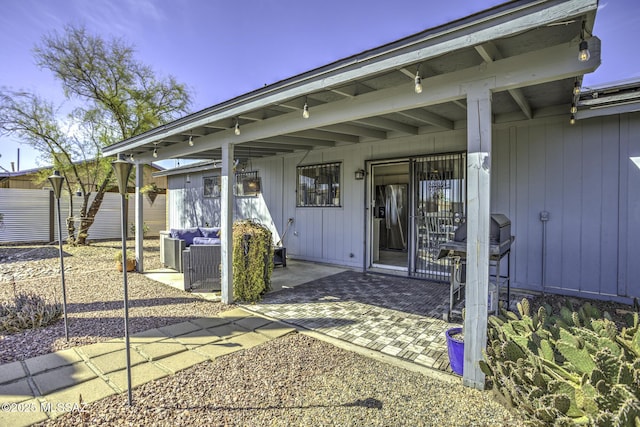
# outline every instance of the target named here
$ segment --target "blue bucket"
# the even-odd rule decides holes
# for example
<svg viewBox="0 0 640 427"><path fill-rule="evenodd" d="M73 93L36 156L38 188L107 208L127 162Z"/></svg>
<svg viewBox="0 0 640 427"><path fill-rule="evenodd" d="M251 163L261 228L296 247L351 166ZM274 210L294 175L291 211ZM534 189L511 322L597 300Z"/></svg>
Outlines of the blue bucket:
<svg viewBox="0 0 640 427"><path fill-rule="evenodd" d="M452 338L451 336L462 332L462 328L458 327L459 328L452 328L446 331L446 337L450 366L453 372L461 376L463 375L464 359L464 342L458 341Z"/></svg>

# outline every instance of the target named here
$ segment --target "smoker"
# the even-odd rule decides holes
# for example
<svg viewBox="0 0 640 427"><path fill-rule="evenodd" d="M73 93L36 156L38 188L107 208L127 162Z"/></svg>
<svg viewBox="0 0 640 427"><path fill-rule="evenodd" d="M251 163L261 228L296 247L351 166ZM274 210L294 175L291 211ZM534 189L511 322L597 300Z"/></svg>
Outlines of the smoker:
<svg viewBox="0 0 640 427"><path fill-rule="evenodd" d="M495 271L493 286L495 290L495 295L490 291L489 309L497 312L497 300L500 293L501 282L507 285L507 302L510 297L510 254L511 246L515 239L511 234L511 221L505 215L495 213L490 215L489 254L490 268L494 267ZM451 261L450 288L450 299L448 318L453 310L455 295L459 300L462 288L466 283L467 234L466 223L462 223L456 230L453 239L439 245L438 259L449 257ZM507 271L503 277L500 270L501 260L507 256Z"/></svg>

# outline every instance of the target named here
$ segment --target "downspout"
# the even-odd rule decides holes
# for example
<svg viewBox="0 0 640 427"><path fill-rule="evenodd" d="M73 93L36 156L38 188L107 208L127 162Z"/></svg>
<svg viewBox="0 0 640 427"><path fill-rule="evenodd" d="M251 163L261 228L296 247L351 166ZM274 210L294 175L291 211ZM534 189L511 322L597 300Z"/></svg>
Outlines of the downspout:
<svg viewBox="0 0 640 427"><path fill-rule="evenodd" d="M545 295L546 277L546 224L549 219L549 212L545 211L540 211L540 220L542 223L542 251L541 249L542 257L542 275L541 280L542 294Z"/></svg>

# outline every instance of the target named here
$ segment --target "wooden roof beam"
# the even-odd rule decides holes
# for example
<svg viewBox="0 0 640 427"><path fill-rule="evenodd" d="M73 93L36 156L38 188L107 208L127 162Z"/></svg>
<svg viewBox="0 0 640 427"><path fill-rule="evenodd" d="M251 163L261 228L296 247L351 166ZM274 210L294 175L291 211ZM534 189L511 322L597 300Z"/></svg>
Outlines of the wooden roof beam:
<svg viewBox="0 0 640 427"><path fill-rule="evenodd" d="M478 53L487 64L504 58L493 42L488 42L481 45L476 45L475 48ZM508 92L528 119L533 119L533 114L531 108L521 89L509 89Z"/></svg>

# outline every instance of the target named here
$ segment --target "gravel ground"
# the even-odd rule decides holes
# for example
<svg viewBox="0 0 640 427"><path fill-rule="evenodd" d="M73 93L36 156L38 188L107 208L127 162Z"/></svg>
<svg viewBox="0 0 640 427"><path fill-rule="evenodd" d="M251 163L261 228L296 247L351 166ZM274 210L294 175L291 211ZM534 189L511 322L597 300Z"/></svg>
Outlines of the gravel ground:
<svg viewBox="0 0 640 427"><path fill-rule="evenodd" d="M82 413L71 413L40 425L57 426L83 425L225 426L517 426L523 424L503 407L491 399L489 394L464 387L457 383L448 383L349 352L301 334L293 334L248 350L221 357L214 362L206 362L167 378L143 385L133 391L133 406L128 408L126 395L115 396L84 406Z"/></svg>
<svg viewBox="0 0 640 427"><path fill-rule="evenodd" d="M47 327L10 335L0 335L0 364L25 359L75 346L84 345L124 336L122 274L116 270L114 256L121 247L120 242L98 242L86 247L64 246L65 281L67 292L67 305L69 332L69 343L64 340L64 323L62 319ZM183 321L213 315L230 308L220 303L210 302L171 287L153 281L140 274L128 273L130 334ZM0 246L0 263L2 267L0 279L0 301L13 299L13 291L35 292L51 299L62 300L58 247L54 245L46 246L29 245L25 246ZM145 269L159 268L159 241L155 239L145 240L144 253Z"/></svg>
<svg viewBox="0 0 640 427"><path fill-rule="evenodd" d="M493 400L490 393L462 387L459 381L447 382L364 357L301 334L293 334L245 351L234 353L139 387L133 391L134 407L127 407L125 393L83 406L83 412L70 413L41 425L136 425L181 426L217 425L226 426L501 426L522 425L522 421ZM122 276L114 268L113 256L119 247L119 242L100 242L84 248L64 247L70 333L70 343L64 341L64 326L61 320L47 327L14 335L0 336L0 364L23 359L78 345L83 345L122 336ZM218 313L230 307L200 299L133 273L129 275L131 333ZM0 246L2 274L0 281L0 300L10 299L15 291L33 291L61 299L58 250L56 246ZM145 245L145 269L159 267L158 240L146 240Z"/></svg>

